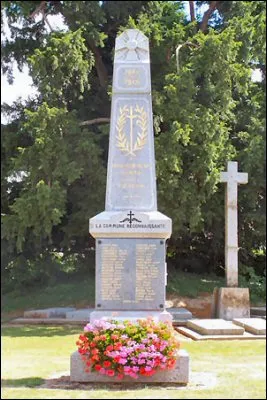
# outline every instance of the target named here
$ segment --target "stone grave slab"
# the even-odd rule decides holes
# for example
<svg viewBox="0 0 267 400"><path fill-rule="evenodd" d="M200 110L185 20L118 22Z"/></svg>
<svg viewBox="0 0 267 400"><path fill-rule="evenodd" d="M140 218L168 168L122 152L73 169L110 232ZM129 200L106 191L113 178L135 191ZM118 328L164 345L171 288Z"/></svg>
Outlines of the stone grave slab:
<svg viewBox="0 0 267 400"><path fill-rule="evenodd" d="M242 326L246 331L256 335L266 335L266 320L265 320L261 318L237 318L233 320L233 323L239 326Z"/></svg>
<svg viewBox="0 0 267 400"><path fill-rule="evenodd" d="M181 326L174 327L178 333L184 336L193 340L199 341L212 340L224 340L222 341L229 340L256 340L261 339L265 340L266 339L266 335L255 335L245 331L243 334L239 335L230 334L230 335L226 334L220 335L211 335L201 334L187 327Z"/></svg>
<svg viewBox="0 0 267 400"><path fill-rule="evenodd" d="M186 326L191 329L202 335L242 335L244 332L244 328L233 323L222 319L195 319L187 321Z"/></svg>

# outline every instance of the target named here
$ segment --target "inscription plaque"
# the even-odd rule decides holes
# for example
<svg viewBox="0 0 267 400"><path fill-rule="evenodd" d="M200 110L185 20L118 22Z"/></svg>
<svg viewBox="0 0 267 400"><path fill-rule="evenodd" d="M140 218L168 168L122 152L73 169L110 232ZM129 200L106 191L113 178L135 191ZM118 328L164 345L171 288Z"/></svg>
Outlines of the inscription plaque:
<svg viewBox="0 0 267 400"><path fill-rule="evenodd" d="M133 310L137 309L150 310L162 310L165 300L165 241L157 239L120 239L115 238L113 239L102 239L97 241L96 255L98 268L96 280L96 301L98 309L117 310Z"/></svg>

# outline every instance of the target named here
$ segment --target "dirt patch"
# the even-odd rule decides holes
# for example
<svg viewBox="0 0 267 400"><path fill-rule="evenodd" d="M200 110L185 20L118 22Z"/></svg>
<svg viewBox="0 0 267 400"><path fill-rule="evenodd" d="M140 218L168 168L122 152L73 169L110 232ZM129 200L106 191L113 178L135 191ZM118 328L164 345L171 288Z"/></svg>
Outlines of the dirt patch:
<svg viewBox="0 0 267 400"><path fill-rule="evenodd" d="M198 298L192 298L184 296L168 295L167 300L167 307L183 307L189 310L192 314L194 318L211 318L212 302L212 294L207 292L208 293L204 292L199 294Z"/></svg>

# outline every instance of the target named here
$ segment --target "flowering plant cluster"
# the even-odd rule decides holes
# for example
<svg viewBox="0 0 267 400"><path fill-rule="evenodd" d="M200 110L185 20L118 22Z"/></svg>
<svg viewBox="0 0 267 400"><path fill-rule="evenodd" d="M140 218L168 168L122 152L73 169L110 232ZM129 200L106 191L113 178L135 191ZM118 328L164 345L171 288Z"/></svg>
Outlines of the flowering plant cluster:
<svg viewBox="0 0 267 400"><path fill-rule="evenodd" d="M121 322L113 320L97 320L84 326L84 333L80 335L77 342L78 350L85 362L86 367L85 372L96 371L101 374L122 379L126 376L137 378L141 375L146 376L152 376L158 371L174 368L177 357L177 352L180 346L171 323L156 322L151 318L144 320L138 320L137 322L125 321Z"/></svg>

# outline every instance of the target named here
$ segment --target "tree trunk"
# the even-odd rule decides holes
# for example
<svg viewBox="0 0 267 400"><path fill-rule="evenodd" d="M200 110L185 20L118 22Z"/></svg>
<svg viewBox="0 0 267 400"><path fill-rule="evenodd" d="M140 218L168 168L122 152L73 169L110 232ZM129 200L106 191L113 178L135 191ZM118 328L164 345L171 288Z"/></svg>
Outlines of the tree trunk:
<svg viewBox="0 0 267 400"><path fill-rule="evenodd" d="M217 7L219 2L220 1L212 1L210 4L209 9L204 13L203 18L200 25L200 29L203 33L204 32L207 30L208 22L211 16Z"/></svg>
<svg viewBox="0 0 267 400"><path fill-rule="evenodd" d="M195 21L195 14L194 1L189 1L190 13L191 22Z"/></svg>

